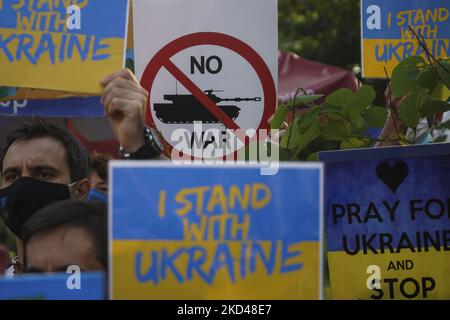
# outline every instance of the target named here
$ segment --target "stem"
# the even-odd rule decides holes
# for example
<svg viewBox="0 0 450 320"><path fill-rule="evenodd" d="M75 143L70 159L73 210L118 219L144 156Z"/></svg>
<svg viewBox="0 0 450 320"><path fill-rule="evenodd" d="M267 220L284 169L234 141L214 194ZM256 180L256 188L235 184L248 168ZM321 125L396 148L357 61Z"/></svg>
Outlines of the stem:
<svg viewBox="0 0 450 320"><path fill-rule="evenodd" d="M400 135L399 130L397 124L397 118L398 116L397 109L392 107L392 91L390 79L388 75L386 67L384 67L384 69L387 81L388 81L389 92L388 96L389 100L389 107L393 115L392 120L393 118L394 128L396 133L399 138L400 138Z"/></svg>
<svg viewBox="0 0 450 320"><path fill-rule="evenodd" d="M302 89L303 88L298 88L296 91L292 104L292 116L293 118L291 126L289 130L289 133L287 143L287 149L290 155L289 147L294 124L295 118L296 100L297 97Z"/></svg>
<svg viewBox="0 0 450 320"><path fill-rule="evenodd" d="M420 46L421 46L426 53L431 65L430 57L438 66L439 66L448 73L450 73L450 71L444 66L439 63L439 62L432 54L429 50L426 44L426 42L424 38L419 36L416 32L412 27L413 26L409 25L409 28L418 41ZM443 80L439 75L438 73L439 78L442 80Z"/></svg>
<svg viewBox="0 0 450 320"><path fill-rule="evenodd" d="M351 124L353 128L357 131L361 131L361 130L357 128L355 124L351 121L352 120L339 113L335 113Z"/></svg>

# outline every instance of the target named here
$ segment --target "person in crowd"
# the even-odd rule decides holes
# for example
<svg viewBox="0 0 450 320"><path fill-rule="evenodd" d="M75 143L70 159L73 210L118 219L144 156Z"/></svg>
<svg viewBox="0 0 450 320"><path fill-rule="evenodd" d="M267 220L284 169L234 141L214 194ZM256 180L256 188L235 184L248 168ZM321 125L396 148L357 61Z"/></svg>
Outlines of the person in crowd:
<svg viewBox="0 0 450 320"><path fill-rule="evenodd" d="M85 199L88 195L90 188L90 160L88 152L78 140L64 128L55 125L43 119L35 118L23 123L9 132L6 137L4 147L0 154L1 187L0 192L0 214L11 232L16 236L16 243L18 256L14 261L14 269L16 273L20 273L24 256L23 251L23 244L20 237L22 227L31 216L37 211L54 201L69 199Z"/></svg>
<svg viewBox="0 0 450 320"><path fill-rule="evenodd" d="M99 153L95 153L92 155L91 176L91 185L92 189L95 189L104 193L108 193L108 162L114 158L111 155Z"/></svg>
<svg viewBox="0 0 450 320"><path fill-rule="evenodd" d="M104 87L101 101L104 106L106 115L107 115L114 135L121 147L121 157L125 159L157 159L161 160L166 159L162 153L163 147L154 131L145 125L148 91L141 86L132 72L128 69L123 69L102 79L101 83Z"/></svg>
<svg viewBox="0 0 450 320"><path fill-rule="evenodd" d="M107 271L107 215L106 204L77 200L65 200L52 203L35 213L25 224L22 231L22 237L24 245L25 273L35 273L44 272L48 273L61 272L66 272L69 266L77 266L82 271Z"/></svg>
<svg viewBox="0 0 450 320"><path fill-rule="evenodd" d="M7 274L20 273L23 268L23 244L20 238L21 230L26 221L38 210L55 201L69 199L87 199L90 189L90 159L86 150L79 142L66 128L57 126L47 121L37 118L32 119L12 129L6 136L3 149L0 153L0 173L1 177L0 192L0 215L12 233L16 236L17 252L18 256L13 259L13 265L8 270ZM162 152L162 147L153 131L145 126L145 114L148 92L142 88L131 71L126 69L113 74L100 81L104 88L101 100L115 136L121 147L121 156L126 159L160 159Z"/></svg>
<svg viewBox="0 0 450 320"><path fill-rule="evenodd" d="M414 132L403 123L397 114L398 110L402 103L408 96L398 97L393 96L390 89L390 85L388 85L385 92L386 104L387 104L389 113L386 121L379 138L380 141L376 144L376 147L393 146L399 144L399 135L405 136L410 143L420 143L420 144L433 142L434 138L442 135L446 135L446 142L450 142L450 130L437 130L433 132L429 131L430 126L436 123L444 123L450 120L450 112L446 112L438 115L432 119L431 118L423 119L419 124L417 129L415 141L414 140Z"/></svg>
<svg viewBox="0 0 450 320"><path fill-rule="evenodd" d="M96 200L102 202L107 202L108 186L108 162L114 158L110 155L95 152L92 156L91 175L91 190L89 194L89 200Z"/></svg>

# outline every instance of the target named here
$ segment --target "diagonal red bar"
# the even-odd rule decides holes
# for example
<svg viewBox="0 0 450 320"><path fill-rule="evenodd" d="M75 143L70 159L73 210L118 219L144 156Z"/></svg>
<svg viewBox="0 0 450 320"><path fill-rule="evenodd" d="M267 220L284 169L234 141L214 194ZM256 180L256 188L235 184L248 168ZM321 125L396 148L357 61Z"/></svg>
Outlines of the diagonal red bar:
<svg viewBox="0 0 450 320"><path fill-rule="evenodd" d="M168 59L163 65L179 82L201 102L204 107L208 110L229 129L235 130L242 129L223 111L195 84L174 64Z"/></svg>

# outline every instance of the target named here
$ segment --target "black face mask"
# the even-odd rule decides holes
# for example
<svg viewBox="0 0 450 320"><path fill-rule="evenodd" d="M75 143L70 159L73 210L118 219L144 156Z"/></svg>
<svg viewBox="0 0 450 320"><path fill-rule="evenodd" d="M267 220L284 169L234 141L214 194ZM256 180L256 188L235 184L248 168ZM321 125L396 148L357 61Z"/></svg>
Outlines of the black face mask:
<svg viewBox="0 0 450 320"><path fill-rule="evenodd" d="M19 179L10 186L4 189L0 189L0 215L3 219L8 227L19 239L21 235L21 230L23 226L33 214L47 205L53 202L61 200L65 200L70 198L69 186L63 184L51 183L25 177Z"/></svg>

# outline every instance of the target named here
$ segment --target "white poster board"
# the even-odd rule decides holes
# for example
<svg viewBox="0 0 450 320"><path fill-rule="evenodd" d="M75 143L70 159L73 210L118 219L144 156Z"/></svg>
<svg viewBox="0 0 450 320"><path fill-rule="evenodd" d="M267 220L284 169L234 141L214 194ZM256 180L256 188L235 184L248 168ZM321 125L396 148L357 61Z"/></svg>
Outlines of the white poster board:
<svg viewBox="0 0 450 320"><path fill-rule="evenodd" d="M136 74L141 83L150 93L147 114L148 123L157 128L165 142L186 154L204 157L196 150L186 152L185 146L192 145L192 132L196 133L195 139L203 139L200 143L205 154L210 154L212 158L232 153L244 145L242 139L237 138L227 130L244 130L249 138L253 135L246 130L266 129L268 118L275 112L276 100L278 58L277 17L277 0L134 0L134 30ZM211 139L207 131L211 129L221 132L222 136ZM216 150L226 148L222 153ZM212 155L212 147L217 151Z"/></svg>

